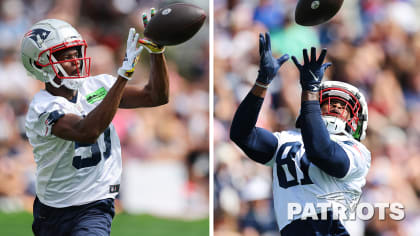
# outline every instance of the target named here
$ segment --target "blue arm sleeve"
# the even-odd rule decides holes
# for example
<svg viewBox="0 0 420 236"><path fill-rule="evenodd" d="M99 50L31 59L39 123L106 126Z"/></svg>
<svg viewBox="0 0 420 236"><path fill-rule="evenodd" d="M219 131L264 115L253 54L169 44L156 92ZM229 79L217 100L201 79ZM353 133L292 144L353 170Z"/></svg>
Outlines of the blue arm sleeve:
<svg viewBox="0 0 420 236"><path fill-rule="evenodd" d="M247 154L249 158L257 162L264 164L270 161L276 151L277 145L277 138L269 131L262 128L255 127L260 110L264 99L254 95L250 92L242 102L238 108L233 119L230 132L230 139L234 142Z"/></svg>
<svg viewBox="0 0 420 236"><path fill-rule="evenodd" d="M341 178L345 176L350 166L350 162L348 157L343 148L338 144L330 139L330 136L321 117L320 105L318 101L303 101L301 109L301 126L302 136L308 159L325 172L330 175L339 178Z"/></svg>

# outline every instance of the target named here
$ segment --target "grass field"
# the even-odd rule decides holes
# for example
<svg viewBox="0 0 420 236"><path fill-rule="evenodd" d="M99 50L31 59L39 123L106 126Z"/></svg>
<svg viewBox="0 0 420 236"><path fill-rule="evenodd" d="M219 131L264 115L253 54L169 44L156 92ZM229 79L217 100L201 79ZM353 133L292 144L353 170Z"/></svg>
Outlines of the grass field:
<svg viewBox="0 0 420 236"><path fill-rule="evenodd" d="M157 218L149 215L130 215L122 213L117 215L114 219L112 225L111 236L136 236L140 235L149 236L164 236L168 235L175 236L179 235L186 236L202 236L209 235L209 221L208 219L193 221L187 221L168 219ZM31 214L26 212L9 214L1 213L0 211L0 236L24 236L33 235L31 230L32 216Z"/></svg>

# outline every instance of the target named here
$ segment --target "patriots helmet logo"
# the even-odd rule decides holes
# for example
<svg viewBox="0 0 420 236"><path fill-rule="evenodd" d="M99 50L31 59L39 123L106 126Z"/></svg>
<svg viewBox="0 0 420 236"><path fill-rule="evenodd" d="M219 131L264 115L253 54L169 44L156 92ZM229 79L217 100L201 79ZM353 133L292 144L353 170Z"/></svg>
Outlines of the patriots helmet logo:
<svg viewBox="0 0 420 236"><path fill-rule="evenodd" d="M51 31L46 30L39 28L38 28L30 31L25 34L25 37L28 37L32 39L37 45L39 48L43 47L41 45L46 38L48 37L51 32Z"/></svg>

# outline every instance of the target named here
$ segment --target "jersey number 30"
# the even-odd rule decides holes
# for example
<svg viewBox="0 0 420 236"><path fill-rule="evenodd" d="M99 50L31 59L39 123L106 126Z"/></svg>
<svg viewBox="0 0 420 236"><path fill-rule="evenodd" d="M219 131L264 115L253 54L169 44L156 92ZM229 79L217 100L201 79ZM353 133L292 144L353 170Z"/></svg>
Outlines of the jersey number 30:
<svg viewBox="0 0 420 236"><path fill-rule="evenodd" d="M306 156L305 152L300 160L300 169L296 159L296 153L300 150L302 144L299 142L288 142L281 145L280 149L276 158L278 183L279 182L279 187L286 188L294 186L299 185L313 184L308 174L309 162ZM300 170L299 177L298 176L298 169Z"/></svg>
<svg viewBox="0 0 420 236"><path fill-rule="evenodd" d="M82 158L82 156L74 156L73 158L72 165L77 169L78 169L95 166L101 161L101 158L102 154L97 141L93 144L87 145L76 142L75 143L75 149L82 147L90 147L92 155L89 157ZM106 148L105 152L103 152L104 159L106 160L110 156L111 152L111 143L110 132L110 128L108 127L104 132L104 141Z"/></svg>

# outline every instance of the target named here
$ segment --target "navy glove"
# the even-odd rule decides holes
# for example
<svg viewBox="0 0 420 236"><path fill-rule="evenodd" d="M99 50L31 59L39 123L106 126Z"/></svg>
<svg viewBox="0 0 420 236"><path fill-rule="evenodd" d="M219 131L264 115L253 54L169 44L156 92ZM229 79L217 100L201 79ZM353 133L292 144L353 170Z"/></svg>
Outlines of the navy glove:
<svg viewBox="0 0 420 236"><path fill-rule="evenodd" d="M300 83L302 87L302 90L315 92L319 91L320 85L325 71L332 63L328 63L322 64L325 58L328 49L322 49L321 53L317 61L316 58L316 51L315 47L311 47L311 58L310 62L308 56L307 49L303 49L303 53L304 65L302 66L297 60L295 56L291 56L293 61L300 72Z"/></svg>
<svg viewBox="0 0 420 236"><path fill-rule="evenodd" d="M257 79L257 85L262 87L266 87L273 79L276 75L281 65L289 59L288 53L277 59L272 56L270 34L266 31L265 38L261 33L259 36L259 44L260 62L260 66L259 73Z"/></svg>

